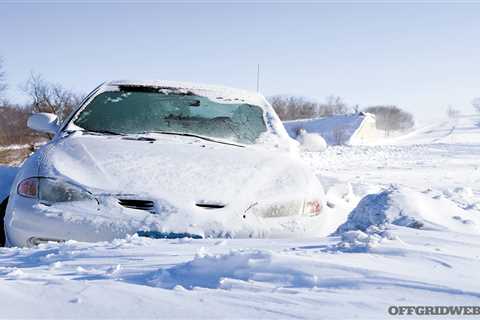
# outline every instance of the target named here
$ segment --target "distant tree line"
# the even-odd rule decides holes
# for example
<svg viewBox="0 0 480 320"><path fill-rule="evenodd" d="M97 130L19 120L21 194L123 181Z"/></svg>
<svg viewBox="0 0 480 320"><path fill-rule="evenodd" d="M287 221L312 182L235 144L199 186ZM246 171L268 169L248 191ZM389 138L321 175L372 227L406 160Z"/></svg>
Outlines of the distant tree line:
<svg viewBox="0 0 480 320"><path fill-rule="evenodd" d="M480 113L480 97L473 99L472 104L472 105L476 111Z"/></svg>
<svg viewBox="0 0 480 320"><path fill-rule="evenodd" d="M337 115L346 114L350 113L352 109L338 96L328 96L324 102L316 102L302 97L294 96L277 95L267 98L279 116L281 120L285 121L289 120L304 119Z"/></svg>
<svg viewBox="0 0 480 320"><path fill-rule="evenodd" d="M281 120L285 121L290 120L314 118L331 116L336 115L344 115L354 113L360 112L358 105L352 106L347 105L341 97L329 95L324 102L316 102L302 97L292 96L277 95L267 98L279 116ZM403 110L396 106L390 105L383 105L379 106L371 106L363 109L364 112L373 113L376 117L376 125L379 130L384 130L386 135L389 135L391 131L397 131L411 129L414 125L414 120L413 115Z"/></svg>
<svg viewBox="0 0 480 320"><path fill-rule="evenodd" d="M460 110L454 108L453 106L449 105L446 110L447 116L450 118L457 118L459 115L460 117ZM471 104L473 108L476 112L480 113L480 97L477 97L472 100Z"/></svg>
<svg viewBox="0 0 480 320"><path fill-rule="evenodd" d="M376 119L376 125L377 129L384 130L386 136L390 135L391 131L402 131L410 129L415 125L413 115L401 109L396 106L372 106L364 109L365 112L371 113L375 115Z"/></svg>

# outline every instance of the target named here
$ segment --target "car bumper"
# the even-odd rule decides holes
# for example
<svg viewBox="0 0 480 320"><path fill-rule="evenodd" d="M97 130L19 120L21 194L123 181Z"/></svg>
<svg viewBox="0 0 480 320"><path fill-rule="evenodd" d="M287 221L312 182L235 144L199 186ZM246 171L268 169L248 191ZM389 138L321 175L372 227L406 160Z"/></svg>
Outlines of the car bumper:
<svg viewBox="0 0 480 320"><path fill-rule="evenodd" d="M43 242L72 240L89 242L106 241L110 241L116 238L123 238L128 234L133 234L138 230L133 225L131 229L124 226L117 228L115 227L116 221L113 219L106 219L105 223L99 225L88 219L70 219L62 212L58 210L51 210L47 207L39 205L36 200L18 196L10 199L7 209L4 221L5 226L6 244L9 246L33 246ZM89 216L87 211L85 217Z"/></svg>

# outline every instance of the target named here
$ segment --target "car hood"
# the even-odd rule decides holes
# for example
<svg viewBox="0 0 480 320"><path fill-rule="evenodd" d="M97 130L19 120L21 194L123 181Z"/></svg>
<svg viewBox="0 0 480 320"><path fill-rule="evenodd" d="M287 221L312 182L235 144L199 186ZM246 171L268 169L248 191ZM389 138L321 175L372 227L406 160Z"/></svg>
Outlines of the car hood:
<svg viewBox="0 0 480 320"><path fill-rule="evenodd" d="M205 141L197 138L174 136L161 136L155 141L140 141L118 136L102 136L74 134L55 142L47 149L41 169L41 176L61 176L83 185L91 190L107 192L114 194L134 194L144 198L163 199L175 206L193 205L197 203L235 204L241 207L247 207L258 199L266 199L274 197L298 197L299 193L304 192L301 187L308 184L311 176L298 158L285 152L254 146L241 147Z"/></svg>

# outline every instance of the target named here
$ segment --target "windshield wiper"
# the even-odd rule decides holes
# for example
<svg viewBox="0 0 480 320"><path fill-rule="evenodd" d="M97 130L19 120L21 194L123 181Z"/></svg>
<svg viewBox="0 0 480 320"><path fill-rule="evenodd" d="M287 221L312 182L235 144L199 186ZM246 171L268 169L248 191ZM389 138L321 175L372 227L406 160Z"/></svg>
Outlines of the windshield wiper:
<svg viewBox="0 0 480 320"><path fill-rule="evenodd" d="M177 135L182 136L193 137L212 142L223 144L240 147L245 147L245 146L238 144L222 141L203 136L190 133L175 132L167 131L150 131L146 132L143 133L147 134L150 133L154 133L170 135Z"/></svg>
<svg viewBox="0 0 480 320"><path fill-rule="evenodd" d="M140 137L133 135L131 136L125 133L111 131L109 130L97 130L83 129L85 130L80 130L84 133L96 134L100 134L105 135L105 134L110 135L116 135L125 137L123 139L129 140L142 141L152 142L156 141L156 139L149 137Z"/></svg>
<svg viewBox="0 0 480 320"><path fill-rule="evenodd" d="M124 133L116 132L108 130L101 130L83 129L85 130L80 130L84 133L104 134L109 135L114 135L125 136L126 134Z"/></svg>

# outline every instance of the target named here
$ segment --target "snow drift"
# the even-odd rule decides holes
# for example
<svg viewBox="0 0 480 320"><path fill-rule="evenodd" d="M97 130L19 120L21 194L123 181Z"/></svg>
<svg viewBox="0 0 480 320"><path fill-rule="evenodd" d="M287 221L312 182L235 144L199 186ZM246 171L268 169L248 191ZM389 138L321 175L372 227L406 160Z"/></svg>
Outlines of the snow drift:
<svg viewBox="0 0 480 320"><path fill-rule="evenodd" d="M266 283L273 283L277 286L303 288L312 288L317 284L318 278L314 273L306 271L310 268L305 265L307 261L299 257L286 256L266 250L248 250L246 251L231 251L230 253L219 255L199 254L192 260L168 269L161 269L154 276L151 281L152 285L164 288L172 288L179 286L190 289L195 287L218 288L228 289L233 280L265 282Z"/></svg>
<svg viewBox="0 0 480 320"><path fill-rule="evenodd" d="M480 230L480 216L471 210L466 210L445 196L434 194L429 190L422 192L415 191L407 188L395 186L392 186L386 190L379 193L367 195L362 199L354 210L349 214L348 219L344 224L340 225L335 233L338 234L354 230L368 231L371 226L382 227L390 224L400 226L419 229L438 230L450 229L448 230L470 233L478 233Z"/></svg>

